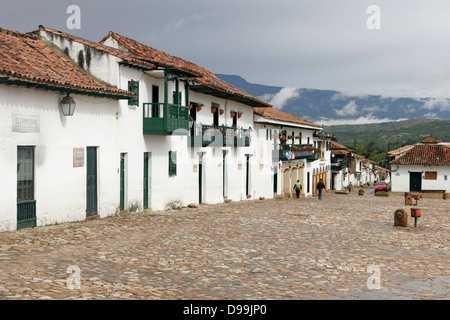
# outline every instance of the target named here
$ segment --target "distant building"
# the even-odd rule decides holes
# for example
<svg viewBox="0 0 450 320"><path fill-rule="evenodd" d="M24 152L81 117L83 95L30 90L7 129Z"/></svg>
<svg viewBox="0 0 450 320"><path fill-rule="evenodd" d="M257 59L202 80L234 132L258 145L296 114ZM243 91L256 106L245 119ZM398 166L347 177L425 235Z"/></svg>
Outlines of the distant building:
<svg viewBox="0 0 450 320"><path fill-rule="evenodd" d="M330 137L322 132L323 126L307 121L273 108L255 108L254 121L259 143L256 154L260 162L260 170L264 169L261 161L269 155L272 159L271 167L273 178L273 192L280 195L291 196L295 193L293 189L294 183L299 179L302 187L301 195L312 196L319 194L316 188L319 178L323 180L328 190L330 186Z"/></svg>
<svg viewBox="0 0 450 320"><path fill-rule="evenodd" d="M397 157L390 162L392 174L392 191L409 192L417 192L446 191L450 190L450 143L442 143L430 137L421 142L407 148L399 152L390 154Z"/></svg>

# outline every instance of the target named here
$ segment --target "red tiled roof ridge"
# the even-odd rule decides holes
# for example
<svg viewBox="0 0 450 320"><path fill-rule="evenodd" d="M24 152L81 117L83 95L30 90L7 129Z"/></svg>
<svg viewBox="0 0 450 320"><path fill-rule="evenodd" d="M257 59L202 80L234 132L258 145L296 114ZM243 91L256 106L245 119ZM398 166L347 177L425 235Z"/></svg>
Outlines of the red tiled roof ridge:
<svg viewBox="0 0 450 320"><path fill-rule="evenodd" d="M126 51L114 48L98 43L76 36L71 35L55 29L40 25L38 30L30 32L30 34L37 34L41 30L43 30L59 36L74 41L81 43L94 48L101 51L114 55L124 60L152 69L157 67L153 64L140 58L140 57L136 55Z"/></svg>
<svg viewBox="0 0 450 320"><path fill-rule="evenodd" d="M340 150L352 151L353 151L353 150L335 141L332 141L331 144L331 149L337 150L342 149Z"/></svg>
<svg viewBox="0 0 450 320"><path fill-rule="evenodd" d="M408 165L423 165L446 166L450 166L450 147L445 145L431 144L417 144L411 149L407 151L396 159L390 162L391 164Z"/></svg>
<svg viewBox="0 0 450 320"><path fill-rule="evenodd" d="M4 83L17 84L38 84L50 86L47 89L63 89L60 91L75 90L81 92L113 95L122 97L127 96L132 96L131 92L104 85L99 83L76 67L66 58L57 53L37 36L1 29L0 36L0 73L9 77Z"/></svg>
<svg viewBox="0 0 450 320"><path fill-rule="evenodd" d="M323 128L323 126L314 123L297 117L284 112L275 108L271 107L267 108L268 107L254 107L254 113L264 118L269 119L281 121L290 122L298 124L308 125L320 128Z"/></svg>
<svg viewBox="0 0 450 320"><path fill-rule="evenodd" d="M431 137L427 137L426 139L420 142L420 143L425 144L435 144L439 143L439 141Z"/></svg>
<svg viewBox="0 0 450 320"><path fill-rule="evenodd" d="M195 75L195 81L199 84L204 86L224 93L241 96L245 98L256 102L267 107L272 107L269 103L247 92L224 81L216 76L213 72L206 68L181 58L169 54L141 43L135 40L119 34L110 30L108 35L103 38L100 43L104 43L111 36L123 46L138 56L143 57L153 63L166 67L171 67L183 71L187 71Z"/></svg>

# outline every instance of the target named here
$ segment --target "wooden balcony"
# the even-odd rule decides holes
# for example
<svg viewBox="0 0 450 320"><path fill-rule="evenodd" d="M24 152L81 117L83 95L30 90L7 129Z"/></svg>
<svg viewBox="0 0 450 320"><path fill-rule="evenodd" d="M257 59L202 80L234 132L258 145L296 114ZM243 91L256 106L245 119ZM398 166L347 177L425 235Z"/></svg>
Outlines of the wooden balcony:
<svg viewBox="0 0 450 320"><path fill-rule="evenodd" d="M288 161L298 159L302 159L307 158L313 155L314 153L314 147L311 145L303 144L291 145L285 144L281 146L281 150L278 150L278 154L279 160L284 161ZM274 154L273 157L276 157L276 154Z"/></svg>
<svg viewBox="0 0 450 320"><path fill-rule="evenodd" d="M251 140L251 129L235 128L223 126L218 126L206 125L199 123L194 123L191 133L188 139L188 146L191 147L246 147L250 146Z"/></svg>
<svg viewBox="0 0 450 320"><path fill-rule="evenodd" d="M187 135L189 128L189 107L180 105L164 103L143 103L143 134L148 135Z"/></svg>

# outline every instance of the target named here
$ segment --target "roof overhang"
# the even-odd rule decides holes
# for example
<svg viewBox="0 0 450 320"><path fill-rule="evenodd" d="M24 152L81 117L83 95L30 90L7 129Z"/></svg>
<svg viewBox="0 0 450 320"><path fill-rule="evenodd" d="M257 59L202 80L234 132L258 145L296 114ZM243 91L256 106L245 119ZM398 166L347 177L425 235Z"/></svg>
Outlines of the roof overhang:
<svg viewBox="0 0 450 320"><path fill-rule="evenodd" d="M312 126L304 124L300 124L291 122L288 122L270 119L255 115L254 120L255 123L266 125L280 126L285 127L290 127L306 129L315 130L323 130L323 128L321 127Z"/></svg>
<svg viewBox="0 0 450 320"><path fill-rule="evenodd" d="M230 100L236 101L253 107L270 107L270 105L264 102L260 102L249 97L242 96L235 94L222 91L215 88L203 85L197 84L191 84L189 87L190 90L201 93L214 96L225 99Z"/></svg>
<svg viewBox="0 0 450 320"><path fill-rule="evenodd" d="M32 81L14 78L0 76L0 84L13 85L30 88L33 88L45 90L62 93L70 93L84 95L99 97L115 99L128 99L134 95L131 94L126 94L107 92L103 92L95 90L84 89L80 89L72 87L63 86L63 85L50 84Z"/></svg>

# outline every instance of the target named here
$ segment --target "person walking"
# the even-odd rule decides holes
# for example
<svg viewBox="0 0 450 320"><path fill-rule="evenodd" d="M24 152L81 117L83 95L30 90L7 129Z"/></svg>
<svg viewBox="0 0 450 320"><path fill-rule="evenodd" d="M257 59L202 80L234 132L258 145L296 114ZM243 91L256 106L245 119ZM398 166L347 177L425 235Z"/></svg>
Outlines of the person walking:
<svg viewBox="0 0 450 320"><path fill-rule="evenodd" d="M321 178L317 185L317 189L319 190L319 200L322 200L323 190L324 188L325 190L325 186L322 180Z"/></svg>
<svg viewBox="0 0 450 320"><path fill-rule="evenodd" d="M353 191L352 190L352 184L350 181L348 188L349 192Z"/></svg>
<svg viewBox="0 0 450 320"><path fill-rule="evenodd" d="M302 188L302 186L299 180L297 180L297 181L294 185L293 189L295 189L296 193L296 197L299 198L300 196L300 192Z"/></svg>

